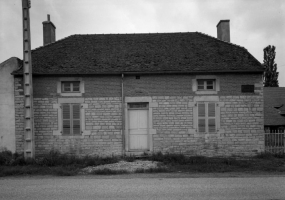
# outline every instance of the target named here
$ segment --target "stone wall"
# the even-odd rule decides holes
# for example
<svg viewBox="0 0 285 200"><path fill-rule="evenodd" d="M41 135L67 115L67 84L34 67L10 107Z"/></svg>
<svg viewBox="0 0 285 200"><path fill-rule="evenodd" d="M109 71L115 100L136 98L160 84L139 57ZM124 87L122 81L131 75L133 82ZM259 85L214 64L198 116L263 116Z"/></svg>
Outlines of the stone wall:
<svg viewBox="0 0 285 200"><path fill-rule="evenodd" d="M16 152L20 152L19 153L23 152L24 148L24 105L23 86L23 82L22 78L18 78L16 77L14 78L15 96L15 125L16 123L15 128L16 146Z"/></svg>
<svg viewBox="0 0 285 200"><path fill-rule="evenodd" d="M220 108L220 127L223 131L223 133L207 135L203 133L192 134L188 130L193 128L193 108L188 106L188 102L193 102L193 96L174 97L168 96L153 97L154 101L158 102L158 107L153 109L153 127L157 130L157 134L153 135L154 145L154 151L167 153L181 153L189 155L223 156L240 155L244 155L248 156L253 155L264 150L263 110L263 97L260 95L256 96L220 96L220 101L225 105Z"/></svg>
<svg viewBox="0 0 285 200"><path fill-rule="evenodd" d="M253 155L263 150L264 139L263 128L263 95L262 88L257 85L258 91L254 93L241 93L241 85L261 83L261 75L247 74L249 75L219 75L220 83L220 90L217 95L223 104L220 110L220 128L224 131L218 134L209 135L194 133L189 130L194 128L194 120L193 107L189 106L196 96L192 90L191 79L196 77L189 75L150 75L140 76L138 80L135 76L126 76L124 80L124 96L150 96L153 102L157 102L158 106L153 109L153 129L156 129L156 134L152 135L153 139L153 148L155 152L183 153L189 155L223 156L228 155ZM34 82L34 105L36 148L36 155L41 155L53 149L57 149L64 153L83 155L120 155L123 151L122 126L121 87L121 76L116 76L82 77L85 87L85 92L81 97L86 105L85 112L85 129L90 133L86 135L76 136L53 135L53 131L58 130L58 111L53 105L58 103L58 98L64 98L57 94L56 83L60 78L54 77L35 77ZM23 151L23 100L22 79L15 77L16 140L16 147L18 152Z"/></svg>
<svg viewBox="0 0 285 200"><path fill-rule="evenodd" d="M14 79L13 75L10 74L19 67L20 60L15 57L13 57L1 63L0 64L0 151L7 150L11 151L14 153L16 151L15 140L16 140L15 135L15 110L14 97L15 99L14 92Z"/></svg>

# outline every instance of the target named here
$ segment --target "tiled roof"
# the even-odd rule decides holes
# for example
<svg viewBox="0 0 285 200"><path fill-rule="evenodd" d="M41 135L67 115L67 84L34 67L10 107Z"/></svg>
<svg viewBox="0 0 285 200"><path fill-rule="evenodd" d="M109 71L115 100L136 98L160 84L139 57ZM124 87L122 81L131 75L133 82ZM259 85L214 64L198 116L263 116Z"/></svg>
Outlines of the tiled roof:
<svg viewBox="0 0 285 200"><path fill-rule="evenodd" d="M33 50L32 52L33 74L89 74L135 72L155 73L168 72L209 72L242 71L261 72L263 69L261 64L244 48L215 38L198 32L192 32L188 33L162 33L140 34L105 34L83 35L73 35L50 44ZM18 70L13 74L22 74L22 70Z"/></svg>
<svg viewBox="0 0 285 200"><path fill-rule="evenodd" d="M285 125L285 87L265 87L264 90L264 124L267 125Z"/></svg>

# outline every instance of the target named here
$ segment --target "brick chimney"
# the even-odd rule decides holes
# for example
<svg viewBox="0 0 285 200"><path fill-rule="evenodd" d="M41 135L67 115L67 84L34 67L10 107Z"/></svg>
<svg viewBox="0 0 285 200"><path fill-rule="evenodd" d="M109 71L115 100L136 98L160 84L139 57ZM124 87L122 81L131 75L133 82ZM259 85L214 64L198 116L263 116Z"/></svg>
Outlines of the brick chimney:
<svg viewBox="0 0 285 200"><path fill-rule="evenodd" d="M50 20L50 16L48 13L47 17L47 21L44 21L43 24L43 42L44 46L51 43L55 42L56 38L55 37L55 31L56 27L55 26Z"/></svg>
<svg viewBox="0 0 285 200"><path fill-rule="evenodd" d="M220 20L220 21L217 25L217 38L221 40L226 42L230 42L230 20Z"/></svg>

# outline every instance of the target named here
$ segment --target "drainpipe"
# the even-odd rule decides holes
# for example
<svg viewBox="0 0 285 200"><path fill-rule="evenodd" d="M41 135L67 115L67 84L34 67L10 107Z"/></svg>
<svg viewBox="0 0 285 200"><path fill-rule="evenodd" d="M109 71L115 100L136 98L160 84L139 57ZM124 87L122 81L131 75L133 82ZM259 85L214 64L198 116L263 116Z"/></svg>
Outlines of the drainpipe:
<svg viewBox="0 0 285 200"><path fill-rule="evenodd" d="M122 111L121 109L122 115L122 155L125 156L125 131L124 133L125 127L125 119L124 104L124 81L123 83L124 79L124 74L122 74L121 85L121 97L122 105L121 107Z"/></svg>

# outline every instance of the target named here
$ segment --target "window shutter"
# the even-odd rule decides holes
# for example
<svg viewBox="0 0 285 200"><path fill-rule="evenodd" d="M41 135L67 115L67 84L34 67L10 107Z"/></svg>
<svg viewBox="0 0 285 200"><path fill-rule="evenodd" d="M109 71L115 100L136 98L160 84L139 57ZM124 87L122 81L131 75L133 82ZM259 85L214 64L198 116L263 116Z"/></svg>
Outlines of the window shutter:
<svg viewBox="0 0 285 200"><path fill-rule="evenodd" d="M206 118L205 120L206 114L206 104L204 103L198 103L198 132L206 132Z"/></svg>
<svg viewBox="0 0 285 200"><path fill-rule="evenodd" d="M70 130L71 126L70 128L71 121L70 116L70 105L68 104L64 104L62 105L63 121L63 134L68 134L72 133L70 132L71 128Z"/></svg>
<svg viewBox="0 0 285 200"><path fill-rule="evenodd" d="M205 103L199 103L198 106L198 117L205 117L205 110L206 112L205 107Z"/></svg>
<svg viewBox="0 0 285 200"><path fill-rule="evenodd" d="M215 103L208 103L208 117L215 117Z"/></svg>
<svg viewBox="0 0 285 200"><path fill-rule="evenodd" d="M74 135L79 134L80 134L80 104L74 104L72 105L73 109L73 133Z"/></svg>
<svg viewBox="0 0 285 200"><path fill-rule="evenodd" d="M208 122L209 132L216 132L215 119L214 117L213 119L209 119Z"/></svg>
<svg viewBox="0 0 285 200"><path fill-rule="evenodd" d="M216 103L208 103L208 118L209 116L208 123L208 128L209 132L214 132L216 131L215 116L216 115L215 111L215 107Z"/></svg>
<svg viewBox="0 0 285 200"><path fill-rule="evenodd" d="M205 122L207 121L204 119L199 119L198 122L198 132L206 132L205 128L206 126Z"/></svg>

